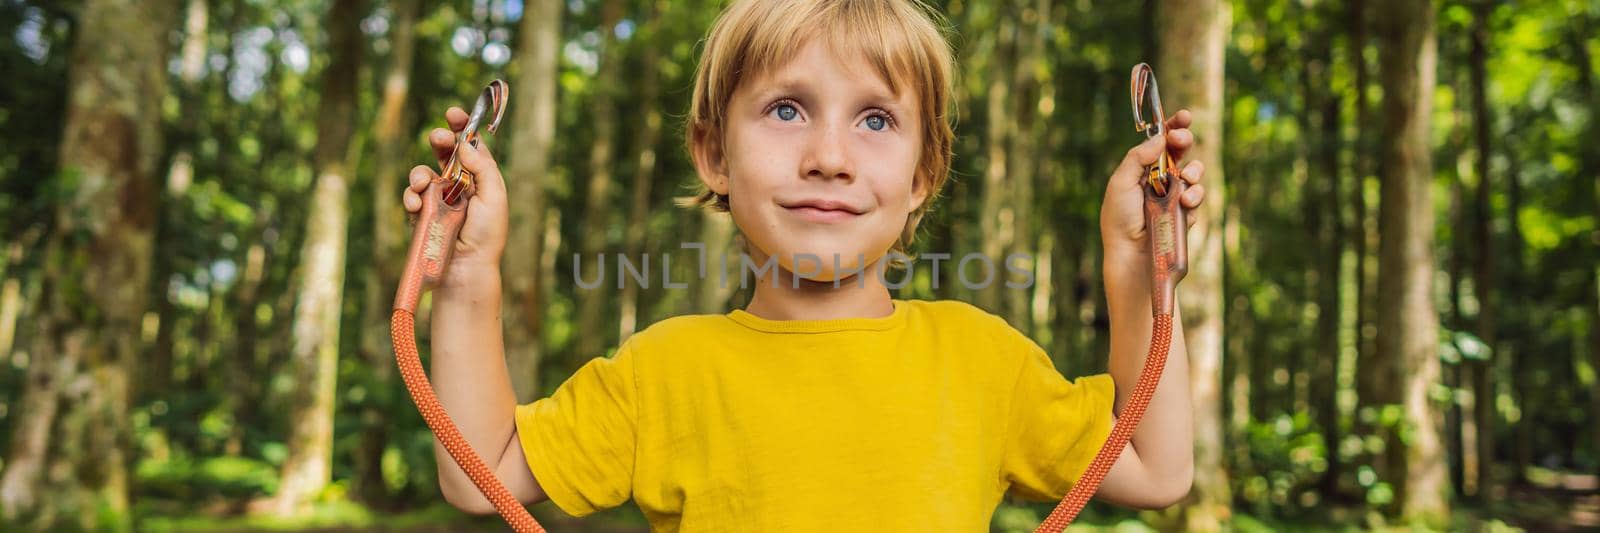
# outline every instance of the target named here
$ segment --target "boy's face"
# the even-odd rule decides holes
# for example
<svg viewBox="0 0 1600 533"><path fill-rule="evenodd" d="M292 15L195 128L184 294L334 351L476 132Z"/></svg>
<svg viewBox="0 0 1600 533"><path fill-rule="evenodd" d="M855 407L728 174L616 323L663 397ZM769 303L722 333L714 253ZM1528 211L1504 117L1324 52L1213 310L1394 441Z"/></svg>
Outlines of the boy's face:
<svg viewBox="0 0 1600 533"><path fill-rule="evenodd" d="M775 67L761 77L742 80L728 104L723 147L701 142L695 153L701 177L714 192L728 195L732 217L753 248L753 259L762 262L774 254L780 266L806 279L830 282L881 258L901 234L909 215L927 196L913 180L922 151L920 112L913 90L895 96L863 57L836 57L825 43L815 40L801 48L790 62Z"/></svg>

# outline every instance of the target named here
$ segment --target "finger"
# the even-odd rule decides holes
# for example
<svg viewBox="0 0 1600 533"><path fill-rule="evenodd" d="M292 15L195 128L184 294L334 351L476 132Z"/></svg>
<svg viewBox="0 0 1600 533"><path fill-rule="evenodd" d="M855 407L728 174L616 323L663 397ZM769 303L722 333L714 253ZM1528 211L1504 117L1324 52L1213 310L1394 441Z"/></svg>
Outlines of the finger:
<svg viewBox="0 0 1600 533"><path fill-rule="evenodd" d="M506 188L503 175L498 167L498 163L486 138L481 137L475 148L480 156L487 160L492 165L494 170L488 174L487 178L479 180L478 186L480 190L485 189L490 196L502 199L506 198Z"/></svg>
<svg viewBox="0 0 1600 533"><path fill-rule="evenodd" d="M1198 160L1194 160L1185 165L1180 175L1187 184L1194 185L1200 183L1204 172L1204 163Z"/></svg>
<svg viewBox="0 0 1600 533"><path fill-rule="evenodd" d="M414 168L409 176L410 183L403 192L402 199L403 204L409 215L420 212L422 205L421 193L426 190L433 178L434 172L426 166L420 165Z"/></svg>
<svg viewBox="0 0 1600 533"><path fill-rule="evenodd" d="M1180 199L1181 205L1186 208L1191 209L1199 207L1204 198L1205 191L1203 185L1194 185L1185 190Z"/></svg>
<svg viewBox="0 0 1600 533"><path fill-rule="evenodd" d="M1188 128L1192 122L1192 114L1187 109L1183 109L1167 119L1165 127L1169 130L1181 129Z"/></svg>
<svg viewBox="0 0 1600 533"><path fill-rule="evenodd" d="M1150 138L1129 150L1119 166L1117 174L1122 175L1130 173L1135 174L1142 174L1140 170L1149 165L1154 164L1163 152L1165 145L1161 136Z"/></svg>
<svg viewBox="0 0 1600 533"><path fill-rule="evenodd" d="M490 162L495 164L498 170L498 165L497 161L494 157L493 153L486 136L480 136L475 148L484 156L488 158Z"/></svg>
<svg viewBox="0 0 1600 533"><path fill-rule="evenodd" d="M438 166L441 170L446 166L456 145L456 134L443 128L435 128L429 133L428 140L439 163Z"/></svg>
<svg viewBox="0 0 1600 533"><path fill-rule="evenodd" d="M423 192L436 175L432 169L424 165L418 165L412 169L409 175L409 190L419 193Z"/></svg>
<svg viewBox="0 0 1600 533"><path fill-rule="evenodd" d="M1169 150L1175 161L1181 161L1188 149L1192 147L1195 141L1194 133L1188 130L1193 120L1193 114L1186 109L1181 109L1176 113L1168 118L1165 125L1169 135ZM1179 135L1173 135L1180 131L1184 132Z"/></svg>
<svg viewBox="0 0 1600 533"><path fill-rule="evenodd" d="M505 199L505 186L496 162L487 153L481 142L478 147L469 143L462 146L457 155L463 167L476 176L475 182L476 194L483 196L488 200L499 201Z"/></svg>
<svg viewBox="0 0 1600 533"><path fill-rule="evenodd" d="M459 132L464 129L469 119L469 115L461 108L457 106L452 106L447 109L445 116L450 131L455 132Z"/></svg>
<svg viewBox="0 0 1600 533"><path fill-rule="evenodd" d="M417 192L408 189L403 194L403 204L407 213L416 213L420 211L422 206L422 200L420 196Z"/></svg>
<svg viewBox="0 0 1600 533"><path fill-rule="evenodd" d="M1167 149L1174 161L1182 161L1185 154L1194 144L1195 140L1192 130L1186 129L1178 129L1168 130L1166 134L1167 140Z"/></svg>

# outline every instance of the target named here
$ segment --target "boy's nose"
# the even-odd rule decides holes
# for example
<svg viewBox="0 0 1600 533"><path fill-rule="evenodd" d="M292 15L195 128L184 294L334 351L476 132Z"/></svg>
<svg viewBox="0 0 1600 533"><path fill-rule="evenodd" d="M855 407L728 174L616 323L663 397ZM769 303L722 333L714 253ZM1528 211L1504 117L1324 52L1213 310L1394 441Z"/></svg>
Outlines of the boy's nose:
<svg viewBox="0 0 1600 533"><path fill-rule="evenodd" d="M807 177L839 178L849 179L853 177L853 171L847 154L846 147L848 133L847 129L837 124L815 129L808 139L805 157L803 161L803 169Z"/></svg>

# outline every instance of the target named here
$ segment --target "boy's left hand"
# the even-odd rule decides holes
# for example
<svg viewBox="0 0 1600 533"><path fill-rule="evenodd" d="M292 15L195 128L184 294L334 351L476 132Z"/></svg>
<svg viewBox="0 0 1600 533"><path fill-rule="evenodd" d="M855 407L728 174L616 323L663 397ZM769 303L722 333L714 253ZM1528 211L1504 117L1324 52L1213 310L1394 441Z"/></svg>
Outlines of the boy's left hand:
<svg viewBox="0 0 1600 533"><path fill-rule="evenodd" d="M1199 160L1181 164L1184 153L1194 144L1194 135L1188 128L1191 122L1191 114L1186 110L1181 110L1167 120L1165 138L1154 137L1130 149L1109 180L1101 210L1101 222L1102 241L1108 258L1115 253L1149 254L1143 207L1144 168L1156 162L1164 150L1170 152L1174 161L1180 162L1180 177L1189 185L1179 200L1182 208L1196 209L1204 199L1205 189L1200 183L1205 168ZM1195 216L1187 216L1187 222L1190 227L1197 221Z"/></svg>

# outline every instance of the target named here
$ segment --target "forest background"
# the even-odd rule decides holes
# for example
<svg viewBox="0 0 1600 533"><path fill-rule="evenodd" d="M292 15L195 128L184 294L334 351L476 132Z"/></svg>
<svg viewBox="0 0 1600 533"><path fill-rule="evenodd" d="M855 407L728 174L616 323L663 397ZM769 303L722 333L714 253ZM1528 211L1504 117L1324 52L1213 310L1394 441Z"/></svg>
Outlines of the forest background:
<svg viewBox="0 0 1600 533"><path fill-rule="evenodd" d="M607 355L626 336L668 316L742 307L749 291L714 285L580 289L574 255L673 256L676 281L694 271L680 242L705 242L712 258L739 248L727 217L673 207L694 181L682 134L699 42L723 2L708 0L157 0L0 0L0 479L0 529L191 530L497 529L495 518L460 515L439 498L430 436L394 373L386 320L409 230L398 199L408 168L432 161L423 139L449 105L468 105L489 78L510 80L512 106L494 143L510 187L512 230L504 276L507 358L521 402L543 397L587 359ZM1269 530L1390 528L1563 530L1600 527L1600 150L1599 1L932 0L949 21L958 62L955 179L923 225L918 251L1031 255L1036 282L1026 289L968 289L948 263L937 281L922 267L896 297L965 299L1001 316L1046 348L1067 378L1104 372L1109 334L1096 226L1105 177L1140 135L1134 131L1127 90L1131 65L1152 63L1168 110L1191 109L1210 194L1189 237L1191 271L1180 287L1196 403L1196 481L1188 501L1167 511L1140 512L1091 503L1084 527ZM632 504L575 523L546 502L533 511L559 531L642 531L645 523ZM1007 499L993 516L994 531L1030 530L1053 503Z"/></svg>

